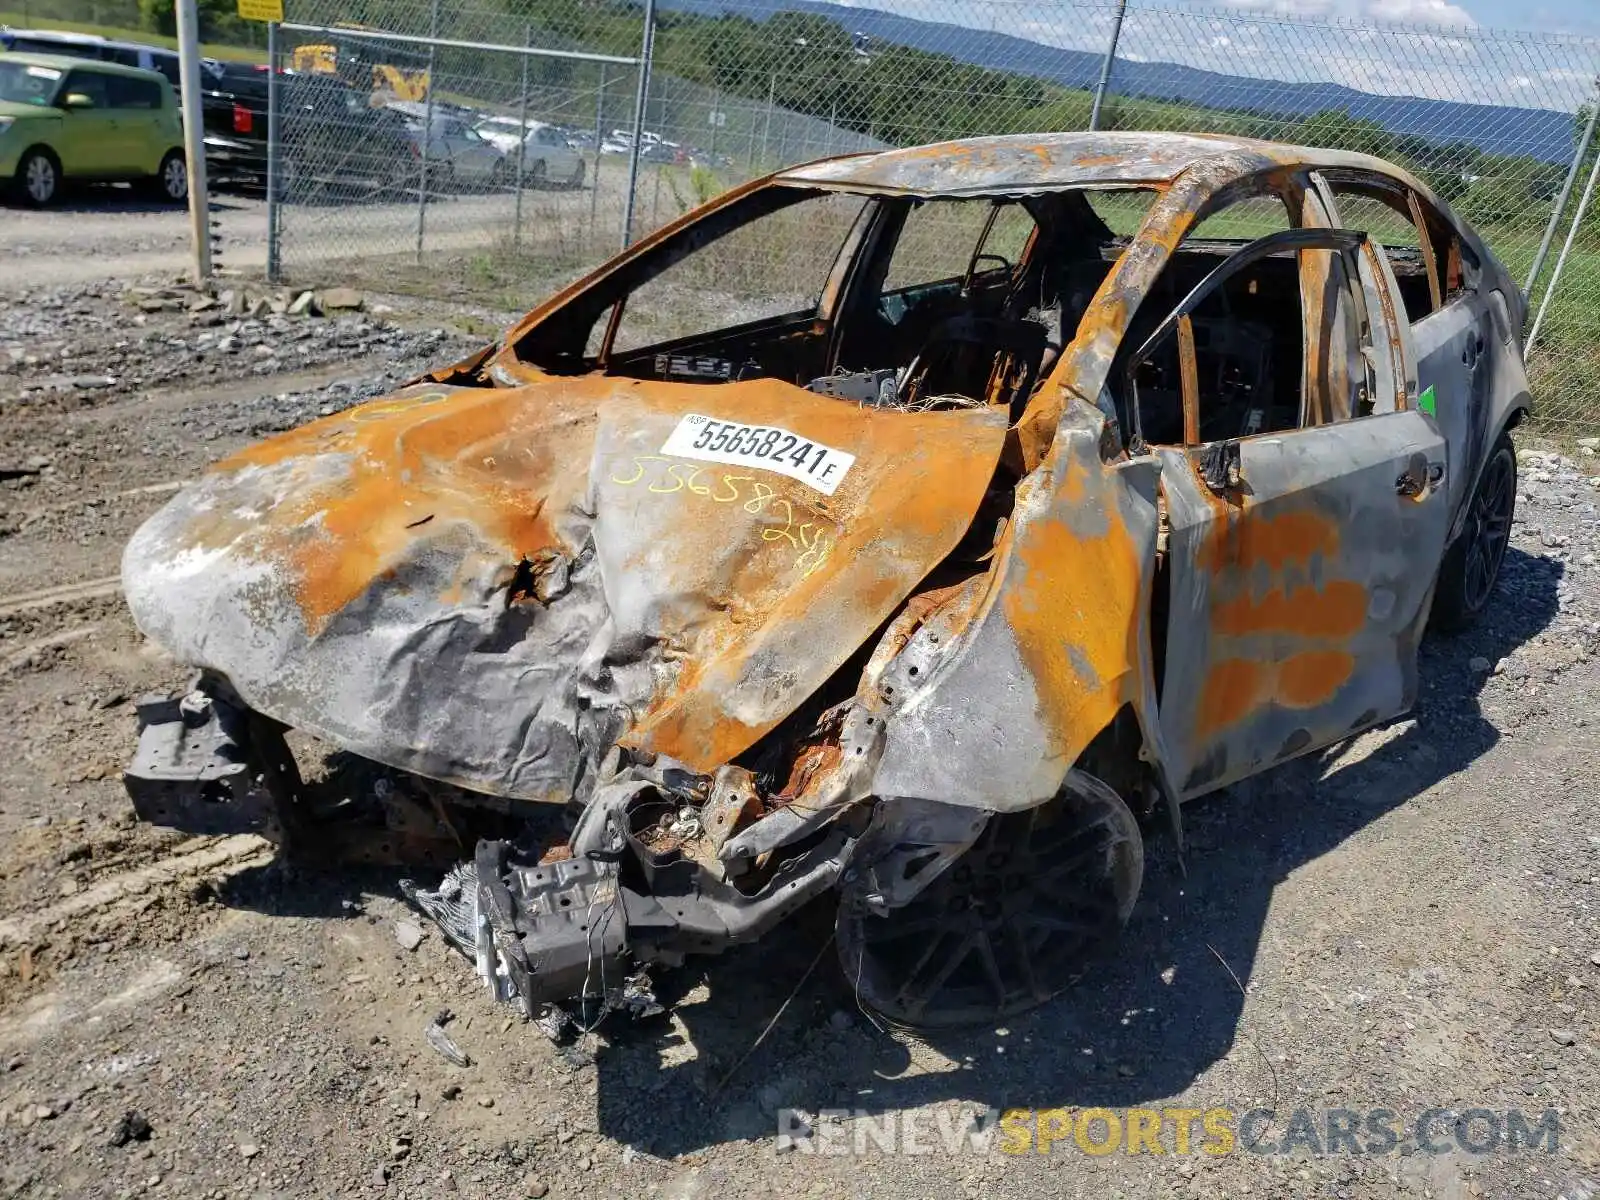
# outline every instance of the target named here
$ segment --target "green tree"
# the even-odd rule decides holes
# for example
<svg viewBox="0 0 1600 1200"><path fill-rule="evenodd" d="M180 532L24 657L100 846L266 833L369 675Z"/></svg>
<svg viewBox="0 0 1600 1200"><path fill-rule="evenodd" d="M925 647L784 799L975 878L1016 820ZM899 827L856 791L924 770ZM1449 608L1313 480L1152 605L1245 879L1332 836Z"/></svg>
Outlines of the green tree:
<svg viewBox="0 0 1600 1200"><path fill-rule="evenodd" d="M202 40L228 40L241 38L243 22L237 16L236 0L197 0L197 12L199 23L199 35ZM176 20L174 0L139 0L140 25L144 30L168 36L176 36Z"/></svg>

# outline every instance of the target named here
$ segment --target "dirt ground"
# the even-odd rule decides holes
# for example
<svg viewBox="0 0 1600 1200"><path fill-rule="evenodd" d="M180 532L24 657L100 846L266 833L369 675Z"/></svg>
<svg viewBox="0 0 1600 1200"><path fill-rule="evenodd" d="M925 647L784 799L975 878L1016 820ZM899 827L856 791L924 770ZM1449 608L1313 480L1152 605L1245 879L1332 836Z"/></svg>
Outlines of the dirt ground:
<svg viewBox="0 0 1600 1200"><path fill-rule="evenodd" d="M0 918L0 1196L758 1197L763 1196L1594 1197L1600 1177L1600 816L1596 812L1600 622L1596 459L1524 452L1521 514L1493 615L1470 635L1424 645L1422 704L1410 718L1186 809L1187 855L1153 830L1143 898L1118 952L1067 998L1004 1027L919 1038L879 1028L859 1010L833 963L827 913L810 914L770 942L661 981L671 1013L560 1046L493 1003L433 930L406 950L398 871L315 871L280 861L256 838L185 838L134 823L117 774L134 746L133 700L184 684L185 672L139 638L115 590L122 543L181 481L248 439L356 401L473 345L460 331L504 315L401 308L320 318L247 318L158 307L123 283L46 284L33 272L0 297ZM1068 1137L1050 1154L1011 1154L984 1134L996 1108L1272 1109L1258 1131L1291 1153L1178 1153L1087 1153ZM1295 1110L1392 1110L1402 1143L1386 1154L1287 1137ZM1464 1152L1454 1122L1471 1109L1557 1114L1557 1148ZM443 1008L471 1066L453 1067L424 1041L423 1029ZM1441 1154L1415 1151L1405 1130L1433 1109ZM811 1134L781 1148L779 1122Z"/></svg>

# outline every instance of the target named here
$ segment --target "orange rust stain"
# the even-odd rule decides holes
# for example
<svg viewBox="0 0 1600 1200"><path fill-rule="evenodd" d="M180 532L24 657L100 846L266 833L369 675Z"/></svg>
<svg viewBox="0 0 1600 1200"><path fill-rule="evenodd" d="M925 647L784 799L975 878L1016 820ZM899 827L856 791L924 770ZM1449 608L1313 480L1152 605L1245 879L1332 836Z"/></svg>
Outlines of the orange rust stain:
<svg viewBox="0 0 1600 1200"><path fill-rule="evenodd" d="M1310 708L1328 702L1355 672L1355 657L1343 651L1309 651L1289 657L1276 666L1249 659L1229 658L1216 662L1203 683L1195 734L1201 742L1240 722L1261 707L1271 703L1290 708Z"/></svg>
<svg viewBox="0 0 1600 1200"><path fill-rule="evenodd" d="M795 758L784 783L774 793L772 801L775 806L790 804L810 793L814 785L824 781L841 766L844 760L844 751L837 741L826 741L806 746Z"/></svg>
<svg viewBox="0 0 1600 1200"><path fill-rule="evenodd" d="M492 389L451 392L425 388L412 396L376 401L246 449L217 465L217 471L273 466L297 458L333 453L346 456L347 474L334 482L294 490L254 538L263 556L284 561L291 571L296 597L311 634L386 575L414 543L465 521L512 563L558 544L543 514L554 478L563 474L552 456L574 449L574 439L547 428L555 437L513 444L518 414L504 390ZM588 433L580 414L566 432Z"/></svg>
<svg viewBox="0 0 1600 1200"><path fill-rule="evenodd" d="M722 504L688 486L640 501L666 508L672 558L647 555L665 594L687 597L693 619L683 622L682 663L670 685L662 686L623 743L709 769L738 755L788 709L774 699L757 720L750 695L778 696L787 685L774 672L822 682L885 620L964 533L987 485L1004 434L1001 421L981 421L976 413L888 413L820 400L787 385L764 382L708 389L685 385L650 385L636 394L638 408L670 418L690 409L753 424L775 425L856 454L858 458L832 497L822 497L795 481L758 470L766 500ZM783 533L792 522L825 525L834 542L825 557L810 571L798 570L793 547Z"/></svg>
<svg viewBox="0 0 1600 1200"><path fill-rule="evenodd" d="M1203 685L1195 736L1204 739L1239 722L1262 702L1268 691L1267 673L1261 664L1251 660L1234 658L1222 660L1214 664Z"/></svg>
<svg viewBox="0 0 1600 1200"><path fill-rule="evenodd" d="M1283 633L1308 637L1347 638L1359 630L1365 622L1367 603L1366 589L1352 581L1331 581L1320 589L1308 586L1286 591L1276 587L1257 600L1246 593L1214 605L1211 614L1212 628L1219 633L1235 636L1268 633Z"/></svg>
<svg viewBox="0 0 1600 1200"><path fill-rule="evenodd" d="M1309 651L1289 658L1279 665L1276 694L1278 701L1288 707L1307 708L1325 703L1346 683L1354 672L1355 660L1349 653L1338 651Z"/></svg>
<svg viewBox="0 0 1600 1200"><path fill-rule="evenodd" d="M1316 513L1292 510L1271 517L1248 508L1226 522L1219 520L1201 556L1201 566L1212 572L1228 567L1248 569L1261 564L1276 572L1291 563L1306 562L1318 554L1328 558L1336 554L1339 546L1340 531L1334 522Z"/></svg>
<svg viewBox="0 0 1600 1200"><path fill-rule="evenodd" d="M1092 466L1076 461L1066 464L1060 494L1085 496L1105 514L1110 526L1099 536L1078 535L1056 516L1044 516L1018 528L1013 567L999 601L1036 691L1044 725L1052 733L1056 756L1069 761L1112 719L1121 706L1136 696L1140 685L1141 617L1144 593L1140 548L1122 521L1108 473L1097 461Z"/></svg>

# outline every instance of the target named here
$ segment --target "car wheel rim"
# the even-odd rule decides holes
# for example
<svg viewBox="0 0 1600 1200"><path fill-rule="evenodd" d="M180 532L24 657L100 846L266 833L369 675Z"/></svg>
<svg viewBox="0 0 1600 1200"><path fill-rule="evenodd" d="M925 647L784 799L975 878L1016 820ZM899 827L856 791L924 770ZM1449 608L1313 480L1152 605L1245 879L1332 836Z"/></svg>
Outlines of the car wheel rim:
<svg viewBox="0 0 1600 1200"><path fill-rule="evenodd" d="M1037 809L993 816L974 845L905 906L878 917L848 893L842 898L837 933L845 978L863 1001L889 1018L923 1026L949 1026L989 1021L1042 1004L1080 979L1093 951L1116 935L1131 910L1142 879L1143 848L1136 821L1120 797L1098 781L1074 772L1089 787L1069 785L1055 799Z"/></svg>
<svg viewBox="0 0 1600 1200"><path fill-rule="evenodd" d="M26 185L29 195L35 202L42 203L48 202L54 194L56 182L54 169L48 160L41 156L33 158L29 163L26 174Z"/></svg>
<svg viewBox="0 0 1600 1200"><path fill-rule="evenodd" d="M1510 451L1500 450L1491 460L1478 487L1469 517L1468 542L1465 564L1464 597L1468 611L1477 611L1486 604L1496 582L1508 543L1515 498L1514 466Z"/></svg>
<svg viewBox="0 0 1600 1200"><path fill-rule="evenodd" d="M173 157L166 162L163 173L163 180L168 196L175 200L187 197L187 165L181 158Z"/></svg>

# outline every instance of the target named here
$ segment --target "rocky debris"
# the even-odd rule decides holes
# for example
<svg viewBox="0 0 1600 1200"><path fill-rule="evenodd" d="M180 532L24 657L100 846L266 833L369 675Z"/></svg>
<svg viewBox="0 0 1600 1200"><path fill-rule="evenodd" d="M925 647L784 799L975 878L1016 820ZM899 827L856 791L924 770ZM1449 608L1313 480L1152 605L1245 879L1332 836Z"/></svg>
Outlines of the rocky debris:
<svg viewBox="0 0 1600 1200"><path fill-rule="evenodd" d="M435 1018L424 1030L425 1041L443 1057L457 1067L465 1068L473 1065L469 1055L459 1047L445 1030L441 1022Z"/></svg>
<svg viewBox="0 0 1600 1200"><path fill-rule="evenodd" d="M151 1123L136 1110L128 1110L117 1121L110 1134L109 1145L113 1147L123 1147L131 1141L148 1141L154 1132Z"/></svg>
<svg viewBox="0 0 1600 1200"><path fill-rule="evenodd" d="M13 405L99 405L155 386L168 387L185 380L224 380L243 374L265 377L377 353L389 358L412 358L429 348L417 335L394 324L390 306L368 304L366 296L352 288L255 290L239 285L203 292L184 284L134 285L93 284L70 288L36 289L0 299L0 414Z"/></svg>
<svg viewBox="0 0 1600 1200"><path fill-rule="evenodd" d="M408 920L402 920L395 923L394 928L396 940L401 947L408 951L415 951L422 942L424 937L424 930L416 922Z"/></svg>
<svg viewBox="0 0 1600 1200"><path fill-rule="evenodd" d="M326 313L362 309L365 302L363 295L357 290L345 287L336 287L323 290L313 302L313 308Z"/></svg>

